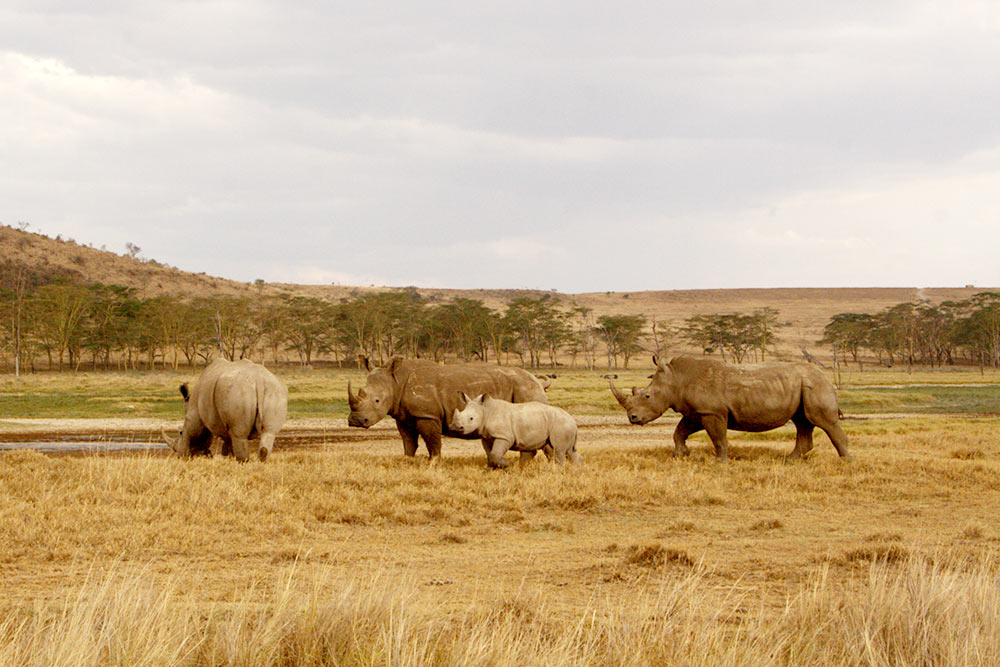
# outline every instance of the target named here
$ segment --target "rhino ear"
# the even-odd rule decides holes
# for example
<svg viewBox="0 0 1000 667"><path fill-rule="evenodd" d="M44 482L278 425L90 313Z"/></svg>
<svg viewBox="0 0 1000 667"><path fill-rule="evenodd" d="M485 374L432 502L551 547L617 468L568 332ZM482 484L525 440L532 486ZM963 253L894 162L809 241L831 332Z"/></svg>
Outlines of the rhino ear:
<svg viewBox="0 0 1000 667"><path fill-rule="evenodd" d="M359 355L359 363L369 374L373 370L373 366L370 360L367 356L363 355Z"/></svg>
<svg viewBox="0 0 1000 667"><path fill-rule="evenodd" d="M473 401L480 404L484 403L485 398L486 394L481 394L476 397Z"/></svg>
<svg viewBox="0 0 1000 667"><path fill-rule="evenodd" d="M190 395L187 383L182 383L180 386L180 392L183 397L186 403L189 399Z"/></svg>

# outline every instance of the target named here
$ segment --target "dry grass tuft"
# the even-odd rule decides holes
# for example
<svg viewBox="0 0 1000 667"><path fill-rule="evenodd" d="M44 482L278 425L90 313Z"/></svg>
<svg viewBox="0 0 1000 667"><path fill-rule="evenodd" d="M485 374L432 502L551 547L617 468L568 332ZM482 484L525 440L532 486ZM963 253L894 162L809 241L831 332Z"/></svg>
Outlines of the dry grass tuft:
<svg viewBox="0 0 1000 667"><path fill-rule="evenodd" d="M968 540L973 540L980 539L984 536L985 530L982 525L976 523L965 525L961 533L961 538Z"/></svg>
<svg viewBox="0 0 1000 667"><path fill-rule="evenodd" d="M685 551L671 548L665 548L657 543L649 546L632 545L627 549L624 560L627 564L650 568L658 568L670 564L675 564L690 567L696 563Z"/></svg>
<svg viewBox="0 0 1000 667"><path fill-rule="evenodd" d="M765 519L767 520L762 520L755 523L751 526L751 530L758 531L768 531L780 529L784 527L784 523L779 519Z"/></svg>
<svg viewBox="0 0 1000 667"><path fill-rule="evenodd" d="M905 560L911 557L910 551L906 548L897 544L877 544L877 545L862 547L846 551L843 556L843 560L848 563L865 562L897 563Z"/></svg>
<svg viewBox="0 0 1000 667"><path fill-rule="evenodd" d="M955 459L964 460L975 460L984 459L986 455L980 448L960 448L959 449L955 449L950 452L950 456Z"/></svg>

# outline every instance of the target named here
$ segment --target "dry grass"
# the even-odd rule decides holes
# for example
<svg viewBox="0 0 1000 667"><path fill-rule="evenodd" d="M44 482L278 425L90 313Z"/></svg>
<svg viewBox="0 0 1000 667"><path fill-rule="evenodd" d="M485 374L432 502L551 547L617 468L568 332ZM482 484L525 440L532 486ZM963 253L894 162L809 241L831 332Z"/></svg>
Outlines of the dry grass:
<svg viewBox="0 0 1000 667"><path fill-rule="evenodd" d="M666 450L671 424L636 428L599 421L581 431L582 470L553 468L540 459L523 470L487 471L478 443L448 440L440 463L403 459L391 438L329 445L319 450L278 450L267 464L145 456L58 458L30 452L0 453L0 664L846 664L987 664L998 660L1000 610L992 519L1000 511L998 419L911 418L847 424L857 461L844 465L821 434L811 460L795 464L783 460L793 443L786 432L746 439L734 434L731 464L717 465L706 442L695 441L691 458L674 460ZM978 458L955 458L953 451L982 451Z"/></svg>
<svg viewBox="0 0 1000 667"><path fill-rule="evenodd" d="M152 586L143 572L119 564L68 592L64 605L37 606L32 612L9 610L0 625L0 664L45 666L121 664L222 665L608 665L612 664L895 665L995 665L1000 657L1000 578L993 558L966 569L914 557L900 563L876 562L867 567L861 580L844 586L836 582L829 568L820 569L779 611L773 612L735 585L719 591L700 568L689 569L655 586L628 584L629 605L617 605L593 597L572 612L560 613L537 588L522 587L513 593L491 592L469 600L461 609L439 601L426 602L418 585L386 581L379 573L338 582L327 571L307 576L292 564L257 598L249 594L231 604L204 608L178 581Z"/></svg>

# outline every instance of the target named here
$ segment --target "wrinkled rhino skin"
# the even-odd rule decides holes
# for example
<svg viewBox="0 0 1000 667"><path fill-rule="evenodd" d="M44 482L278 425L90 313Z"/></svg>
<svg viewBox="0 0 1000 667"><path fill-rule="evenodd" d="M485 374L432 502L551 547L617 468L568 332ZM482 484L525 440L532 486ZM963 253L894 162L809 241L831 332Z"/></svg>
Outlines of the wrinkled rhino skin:
<svg viewBox="0 0 1000 667"><path fill-rule="evenodd" d="M541 449L550 460L562 465L567 457L576 465L582 465L582 459L576 449L578 427L572 416L562 408L539 402L513 403L480 395L475 398L463 397L467 405L461 410L456 410L452 419L453 427L467 434L479 434L487 451L488 466L495 468L506 468L509 464L503 459L507 450L520 451L520 465L527 464Z"/></svg>
<svg viewBox="0 0 1000 667"><path fill-rule="evenodd" d="M671 409L683 415L673 434L676 456L690 453L685 443L689 435L706 429L720 460L726 460L728 451L727 429L755 432L775 429L792 420L797 430L796 443L790 458L800 458L813 448L813 429L818 426L827 433L840 456L849 460L847 436L839 424L840 413L835 387L818 369L806 363L779 363L762 365L754 368L741 368L713 360L696 357L676 357L665 363L655 355L653 361L657 368L649 385L643 389L633 387L630 396L615 389L613 380L609 380L611 390L633 424L645 424Z"/></svg>
<svg viewBox="0 0 1000 667"><path fill-rule="evenodd" d="M473 440L479 436L464 434L450 427L450 420L456 409L464 406L462 392L472 395L484 394L517 403L529 401L549 402L541 385L534 376L522 369L483 363L440 364L427 360L393 357L386 366L375 368L368 375L366 386L354 394L348 385L348 395L351 412L348 418L348 425L368 429L387 415L395 419L406 456L415 456L418 446L418 438L423 439L430 458L440 456L442 435Z"/></svg>
<svg viewBox="0 0 1000 667"><path fill-rule="evenodd" d="M190 391L185 383L179 388L185 400L185 420L180 436L174 440L162 435L172 449L180 456L209 455L213 435L222 440L223 455L233 454L240 462L250 459L250 441L259 440L257 454L261 461L265 460L272 450L275 437L284 424L287 412L287 390L283 382L262 366L247 360L232 362L220 358L208 366Z"/></svg>

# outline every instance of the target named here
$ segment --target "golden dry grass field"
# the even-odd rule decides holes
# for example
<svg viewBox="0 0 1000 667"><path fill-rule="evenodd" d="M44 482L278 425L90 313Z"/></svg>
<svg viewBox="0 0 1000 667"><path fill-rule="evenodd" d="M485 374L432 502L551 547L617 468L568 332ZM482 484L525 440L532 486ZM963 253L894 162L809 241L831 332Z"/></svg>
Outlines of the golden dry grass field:
<svg viewBox="0 0 1000 667"><path fill-rule="evenodd" d="M231 459L180 460L161 453L52 456L31 451L0 451L0 664L479 665L740 664L809 665L967 665L1000 663L1000 437L1000 418L979 407L964 414L899 414L941 399L925 385L966 384L976 406L995 400L978 373L908 375L920 387L877 391L872 384L898 384L906 375L854 377L861 400L884 399L883 411L844 410L855 461L841 462L823 433L806 462L785 462L795 438L791 427L756 435L731 433L731 462L718 465L703 434L692 439L692 457L674 460L667 445L676 418L668 415L645 427L627 426L597 373L560 374L549 395L578 415L583 469L556 468L540 457L528 467L489 472L479 443L448 439L439 463L404 458L391 420L366 431L346 428L341 396L349 374L289 372L291 422L268 463L239 464ZM0 383L0 436L6 440L58 431L139 437L180 421L179 374L47 375ZM647 370L623 373L622 384L644 384Z"/></svg>

